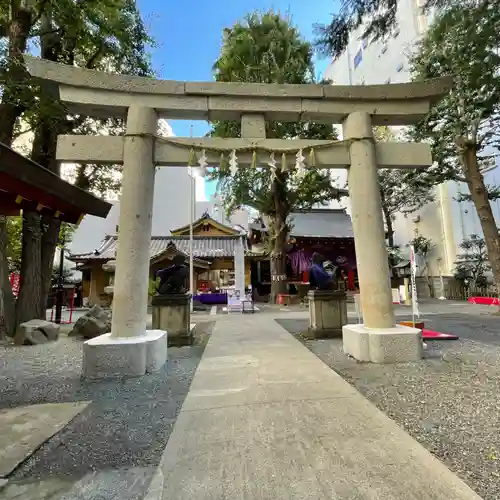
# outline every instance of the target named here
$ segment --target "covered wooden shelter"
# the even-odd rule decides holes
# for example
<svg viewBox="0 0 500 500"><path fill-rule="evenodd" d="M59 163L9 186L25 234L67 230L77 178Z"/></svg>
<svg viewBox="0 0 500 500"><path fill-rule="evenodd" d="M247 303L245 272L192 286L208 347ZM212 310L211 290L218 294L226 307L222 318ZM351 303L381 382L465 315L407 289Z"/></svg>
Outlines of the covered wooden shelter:
<svg viewBox="0 0 500 500"><path fill-rule="evenodd" d="M19 215L21 210L31 211L57 218L62 221L74 224L78 223L84 215L88 214L103 218L107 217L112 205L65 181L52 172L13 150L4 144L0 142L0 215L9 216Z"/></svg>

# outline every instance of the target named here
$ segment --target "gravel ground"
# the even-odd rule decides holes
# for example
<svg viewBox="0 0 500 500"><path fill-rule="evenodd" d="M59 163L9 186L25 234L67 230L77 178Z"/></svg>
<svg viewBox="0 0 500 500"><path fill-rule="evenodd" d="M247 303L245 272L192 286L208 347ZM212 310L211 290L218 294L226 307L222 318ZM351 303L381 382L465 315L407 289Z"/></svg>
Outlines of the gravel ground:
<svg viewBox="0 0 500 500"><path fill-rule="evenodd" d="M169 360L166 368L152 375L135 379L99 381L90 383L81 379L82 342L62 336L58 342L38 346L10 347L0 347L0 408L34 404L91 400L91 404L60 432L46 442L11 475L14 481L25 479L43 479L55 476L70 476L74 479L95 471L133 467L151 468L158 465L162 454L203 352L206 341L213 328L214 322L198 323L195 330L196 343L192 347L169 348Z"/></svg>
<svg viewBox="0 0 500 500"><path fill-rule="evenodd" d="M500 346L497 339L489 343L470 339L483 336L477 325L486 325L489 340L493 324L500 325L500 319L471 317L467 337L458 341L438 342L429 342L426 357L422 362L391 365L380 365L357 362L342 353L341 339L306 341L299 335L307 328L308 320L277 320L283 327L303 341L309 349L356 388L459 476L485 500L498 500L500 495ZM433 317L431 328L447 325L447 330L465 334L467 330L467 319L464 314L453 323L453 318L440 319ZM497 325L498 338L500 333Z"/></svg>

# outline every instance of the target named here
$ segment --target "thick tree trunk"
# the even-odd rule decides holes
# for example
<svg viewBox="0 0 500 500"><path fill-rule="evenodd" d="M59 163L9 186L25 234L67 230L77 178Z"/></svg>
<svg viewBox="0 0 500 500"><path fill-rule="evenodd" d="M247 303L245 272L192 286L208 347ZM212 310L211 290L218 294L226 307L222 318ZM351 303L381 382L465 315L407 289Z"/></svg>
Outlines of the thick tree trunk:
<svg viewBox="0 0 500 500"><path fill-rule="evenodd" d="M54 265L54 258L60 230L60 221L49 217L47 221L42 219L42 225L43 229L41 245L41 293L40 314L45 314L48 295L50 290L52 276L52 272Z"/></svg>
<svg viewBox="0 0 500 500"><path fill-rule="evenodd" d="M390 248L394 248L394 231L393 226L392 219L391 215L384 212L385 222L386 220L387 233L387 237L388 245Z"/></svg>
<svg viewBox="0 0 500 500"><path fill-rule="evenodd" d="M287 293L286 272L287 256L286 258L285 247L287 236L286 221L280 218L276 218L271 220L273 239L270 258L271 282L271 287L270 302L275 304L278 294Z"/></svg>
<svg viewBox="0 0 500 500"><path fill-rule="evenodd" d="M271 251L270 255L271 285L270 303L275 303L279 294L287 293L286 271L287 257L285 251L285 247L288 235L288 230L287 221L288 211L286 205L286 184L287 180L285 172L277 172L271 186L271 192L273 200L273 210L270 215L271 229Z"/></svg>
<svg viewBox="0 0 500 500"><path fill-rule="evenodd" d="M3 90L2 101L0 108L0 114L2 118L0 121L0 141L10 146L13 139L15 126L18 119L26 107L26 103L19 100L19 90L22 86L22 82L26 77L22 57L26 51L28 38L32 23L32 14L30 8L25 7L23 0L14 0L10 2L10 13L11 17L7 32L8 40L7 73L6 83Z"/></svg>
<svg viewBox="0 0 500 500"><path fill-rule="evenodd" d="M40 238L39 242L40 248L38 252L27 252L25 258L30 259L40 259L39 269L40 279L38 283L30 282L32 285L41 287L39 291L33 292L39 301L37 308L41 317L45 315L48 294L50 289L54 255L59 233L60 225L60 221L51 217L39 217L31 220L33 223L37 222L40 230ZM55 159L56 153L57 135L59 128L56 124L52 123L48 120L44 120L40 125L36 131L33 146L32 159L57 175L60 175L60 167L58 163ZM33 263L27 263L28 268L32 267ZM23 281L23 286L29 286Z"/></svg>
<svg viewBox="0 0 500 500"><path fill-rule="evenodd" d="M32 14L30 9L25 7L24 3L20 0L15 0L10 3L10 22L7 29L8 42L7 71L6 83L3 89L2 101L0 105L0 142L11 146L17 121L26 108L27 103L20 100L18 92L26 75L23 65L22 56L26 51L28 38L32 23ZM16 325L15 309L16 305L9 279L7 255L7 244L8 238L6 221L3 217L0 221L0 337L3 333L10 336L14 333Z"/></svg>
<svg viewBox="0 0 500 500"><path fill-rule="evenodd" d="M34 293L39 301L37 308L40 316L45 316L46 307L48 294L50 290L55 251L60 229L60 221L51 217L42 217L39 221L39 226L41 230L41 236L39 242L40 248L39 252L27 252L26 259L40 259L39 271L41 279L36 283L31 283L41 289ZM45 116L36 131L33 145L32 156L33 160L60 177L60 165L56 160L57 135L61 133L67 133L70 129L63 115ZM42 31L47 35L41 36L41 57L51 61L58 62L62 54L61 34L54 35L50 12L45 12L41 19ZM74 47L64 54L67 63L71 65L74 63ZM33 265L29 262L28 267Z"/></svg>
<svg viewBox="0 0 500 500"><path fill-rule="evenodd" d="M42 273L41 272L41 237L40 218L37 213L27 212L23 214L23 238L21 273L21 283L19 295L17 303L17 324L34 319L45 319L45 314L41 314Z"/></svg>
<svg viewBox="0 0 500 500"><path fill-rule="evenodd" d="M468 145L463 153L463 166L468 180L471 197L476 209L484 236L487 249L488 257L497 290L499 292L500 284L500 237L498 228L493 214L483 176L480 170L478 162L476 149L474 145Z"/></svg>
<svg viewBox="0 0 500 500"><path fill-rule="evenodd" d="M381 188L380 190L382 205L382 209L386 227L387 233L387 242L390 249L394 248L394 233L392 217L386 208L385 203L385 194ZM390 269L391 271L391 277L392 275L392 269L395 264L395 260L393 254L388 255Z"/></svg>
<svg viewBox="0 0 500 500"><path fill-rule="evenodd" d="M0 215L0 341L4 340L7 336L13 336L15 327L15 303L9 279L9 273L7 257L8 234L7 229L6 217Z"/></svg>

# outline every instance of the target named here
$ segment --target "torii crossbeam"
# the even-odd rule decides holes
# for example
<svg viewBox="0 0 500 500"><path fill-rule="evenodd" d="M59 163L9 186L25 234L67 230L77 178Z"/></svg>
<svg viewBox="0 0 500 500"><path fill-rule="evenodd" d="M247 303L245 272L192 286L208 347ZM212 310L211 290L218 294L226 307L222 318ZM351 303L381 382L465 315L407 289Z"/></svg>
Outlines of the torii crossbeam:
<svg viewBox="0 0 500 500"><path fill-rule="evenodd" d="M395 325L378 180L377 168L417 168L429 166L432 160L427 144L375 143L372 125L408 125L418 122L452 87L452 78L444 78L415 83L366 86L290 85L247 83L198 83L166 81L97 72L62 65L28 57L26 61L29 73L55 92L70 112L96 117L126 117L127 125L125 137L63 136L59 138L57 160L86 163L124 163L119 237L111 334L98 339L85 349L84 372L92 375L103 351L116 354L109 358L109 374L127 372L126 360L135 374L146 371L153 355L150 346L156 341L146 332L148 271L155 167L187 164L193 161L193 155L201 155L211 165L218 164L221 154L237 151L238 166L267 166L263 155L276 152L278 169L281 158L307 149L310 153L307 168L347 168L358 272L365 325L345 325L343 332L344 350L360 360L378 362L408 361L422 358L422 347L420 330ZM166 139L157 137L157 118L220 120L242 120L242 139ZM313 121L331 124L342 123L344 142L265 139L265 121ZM141 365L133 349L144 353Z"/></svg>

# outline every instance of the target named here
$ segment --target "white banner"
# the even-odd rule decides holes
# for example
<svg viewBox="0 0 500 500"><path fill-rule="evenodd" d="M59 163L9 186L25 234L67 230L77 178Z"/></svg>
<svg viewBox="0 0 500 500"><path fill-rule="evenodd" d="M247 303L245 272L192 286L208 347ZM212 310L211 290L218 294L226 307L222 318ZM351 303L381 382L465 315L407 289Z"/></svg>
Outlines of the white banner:
<svg viewBox="0 0 500 500"><path fill-rule="evenodd" d="M417 271L416 258L414 249L414 245L410 245L410 254L411 276L411 288L412 310L412 314L418 318L419 318L419 312L417 292L416 283L416 275Z"/></svg>
<svg viewBox="0 0 500 500"><path fill-rule="evenodd" d="M235 286L235 290L239 291L239 296L244 298L245 290L245 252L242 239L240 238L235 242L234 257Z"/></svg>

